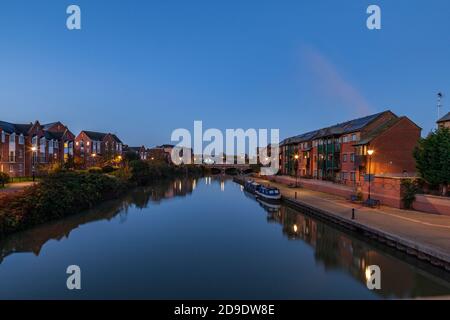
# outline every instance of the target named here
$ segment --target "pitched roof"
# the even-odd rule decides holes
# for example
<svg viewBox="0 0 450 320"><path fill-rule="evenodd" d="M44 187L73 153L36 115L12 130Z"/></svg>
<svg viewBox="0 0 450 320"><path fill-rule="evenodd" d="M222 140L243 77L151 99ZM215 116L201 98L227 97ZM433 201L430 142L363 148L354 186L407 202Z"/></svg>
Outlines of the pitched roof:
<svg viewBox="0 0 450 320"><path fill-rule="evenodd" d="M296 136L288 138L282 141L281 145L296 143L298 143L310 140L314 138L317 138L335 135L339 135L354 132L360 130L376 119L382 115L391 111L386 109L386 111L363 117L336 124L332 126L327 127Z"/></svg>
<svg viewBox="0 0 450 320"><path fill-rule="evenodd" d="M437 123L445 122L450 121L450 112L448 112L448 113L438 120Z"/></svg>
<svg viewBox="0 0 450 320"><path fill-rule="evenodd" d="M111 135L113 138L117 143L121 143L122 145L122 141L114 134L111 134Z"/></svg>
<svg viewBox="0 0 450 320"><path fill-rule="evenodd" d="M13 133L22 134L26 135L32 126L31 124L15 124L3 121L0 121L0 128L7 133Z"/></svg>
<svg viewBox="0 0 450 320"><path fill-rule="evenodd" d="M46 130L50 129L51 127L59 123L60 122L53 122L51 123L50 123L42 125L43 129Z"/></svg>
<svg viewBox="0 0 450 320"><path fill-rule="evenodd" d="M103 140L107 133L96 132L92 131L87 131L83 130L82 132L84 132L90 139L99 141Z"/></svg>
<svg viewBox="0 0 450 320"><path fill-rule="evenodd" d="M354 146L363 145L367 144L380 135L392 127L396 124L401 120L407 118L403 116L404 117L393 118L379 126L374 129L366 134L361 140L354 144Z"/></svg>

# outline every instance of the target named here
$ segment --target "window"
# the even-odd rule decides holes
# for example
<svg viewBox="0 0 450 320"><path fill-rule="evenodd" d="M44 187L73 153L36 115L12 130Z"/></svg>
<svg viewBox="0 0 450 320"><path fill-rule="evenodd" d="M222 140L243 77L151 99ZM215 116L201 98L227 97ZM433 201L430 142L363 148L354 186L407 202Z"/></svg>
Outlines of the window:
<svg viewBox="0 0 450 320"><path fill-rule="evenodd" d="M9 162L15 162L15 153L14 151L10 151L9 156Z"/></svg>
<svg viewBox="0 0 450 320"><path fill-rule="evenodd" d="M54 140L54 148L59 148L59 144L58 140Z"/></svg>
<svg viewBox="0 0 450 320"><path fill-rule="evenodd" d="M33 146L37 146L37 136L33 136L32 140L32 144Z"/></svg>
<svg viewBox="0 0 450 320"><path fill-rule="evenodd" d="M11 144L15 144L15 135L16 137L15 133L12 133L9 138L9 143Z"/></svg>
<svg viewBox="0 0 450 320"><path fill-rule="evenodd" d="M356 134L352 134L352 141L356 141L357 139L357 135Z"/></svg>
<svg viewBox="0 0 450 320"><path fill-rule="evenodd" d="M19 144L23 145L24 143L24 138L23 134L20 134L19 139Z"/></svg>
<svg viewBox="0 0 450 320"><path fill-rule="evenodd" d="M4 143L5 143L5 132L2 131L1 136L1 142Z"/></svg>
<svg viewBox="0 0 450 320"><path fill-rule="evenodd" d="M23 164L19 164L18 170L19 172L23 172Z"/></svg>
<svg viewBox="0 0 450 320"><path fill-rule="evenodd" d="M356 181L356 176L355 172L351 172L350 177L351 181Z"/></svg>
<svg viewBox="0 0 450 320"><path fill-rule="evenodd" d="M18 157L19 159L23 159L23 150L19 149L21 150L18 150Z"/></svg>
<svg viewBox="0 0 450 320"><path fill-rule="evenodd" d="M355 154L353 153L351 153L350 157L350 161L353 162L355 162Z"/></svg>
<svg viewBox="0 0 450 320"><path fill-rule="evenodd" d="M347 162L347 154L343 154L343 162Z"/></svg>
<svg viewBox="0 0 450 320"><path fill-rule="evenodd" d="M343 138L343 143L347 143L348 142L348 138L349 137L345 136Z"/></svg>
<svg viewBox="0 0 450 320"><path fill-rule="evenodd" d="M51 154L53 154L54 141L52 140L50 140L49 143L48 153Z"/></svg>

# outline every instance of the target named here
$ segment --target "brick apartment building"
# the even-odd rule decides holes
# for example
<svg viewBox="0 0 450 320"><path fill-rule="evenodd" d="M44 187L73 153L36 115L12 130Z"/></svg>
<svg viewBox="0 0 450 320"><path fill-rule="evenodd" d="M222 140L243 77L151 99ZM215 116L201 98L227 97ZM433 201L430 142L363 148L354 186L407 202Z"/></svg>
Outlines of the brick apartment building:
<svg viewBox="0 0 450 320"><path fill-rule="evenodd" d="M155 147L147 149L147 152L148 160L153 161L162 161L168 163L170 163L170 153L168 152L166 152L165 148L158 146L160 147Z"/></svg>
<svg viewBox="0 0 450 320"><path fill-rule="evenodd" d="M86 168L87 167L95 166L109 162L120 161L123 153L123 142L114 134L82 130L75 140L75 161L77 166Z"/></svg>
<svg viewBox="0 0 450 320"><path fill-rule="evenodd" d="M285 139L280 145L280 162L281 173L287 175L334 181L350 185L355 185L363 179L365 174L369 173L369 159L368 150L374 150L373 155L369 157L371 161L370 173L375 175L394 176L414 175L416 169L413 151L420 137L421 129L407 117L398 117L389 110L380 113L356 119Z"/></svg>
<svg viewBox="0 0 450 320"><path fill-rule="evenodd" d="M26 124L17 124L0 121L0 171L8 174L13 177L30 176L35 172L37 174L48 169L53 164L60 164L62 165L71 161L74 155L73 150L74 136L66 126L59 122L42 125L38 122Z"/></svg>

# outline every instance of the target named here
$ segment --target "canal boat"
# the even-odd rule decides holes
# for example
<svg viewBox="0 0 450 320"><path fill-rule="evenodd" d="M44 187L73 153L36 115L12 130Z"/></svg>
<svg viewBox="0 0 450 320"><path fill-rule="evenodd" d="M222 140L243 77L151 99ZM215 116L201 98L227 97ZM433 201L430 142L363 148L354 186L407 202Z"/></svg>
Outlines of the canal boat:
<svg viewBox="0 0 450 320"><path fill-rule="evenodd" d="M278 188L260 185L255 192L258 197L268 202L277 202L281 200L281 194Z"/></svg>

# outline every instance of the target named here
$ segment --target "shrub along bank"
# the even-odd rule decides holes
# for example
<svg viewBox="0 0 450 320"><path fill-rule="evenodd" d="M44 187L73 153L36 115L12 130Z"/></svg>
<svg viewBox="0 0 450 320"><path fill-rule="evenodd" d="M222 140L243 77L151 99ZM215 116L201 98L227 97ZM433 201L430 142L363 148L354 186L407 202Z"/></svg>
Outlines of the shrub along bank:
<svg viewBox="0 0 450 320"><path fill-rule="evenodd" d="M42 179L40 183L25 190L18 194L4 197L0 199L0 237L38 224L70 215L99 204L100 202L118 197L134 186L146 185L156 179L167 178L183 175L202 175L205 171L202 167L186 166L175 167L161 164L153 165L140 160L134 160L123 168L109 168L105 170L75 171L60 171L52 173Z"/></svg>

